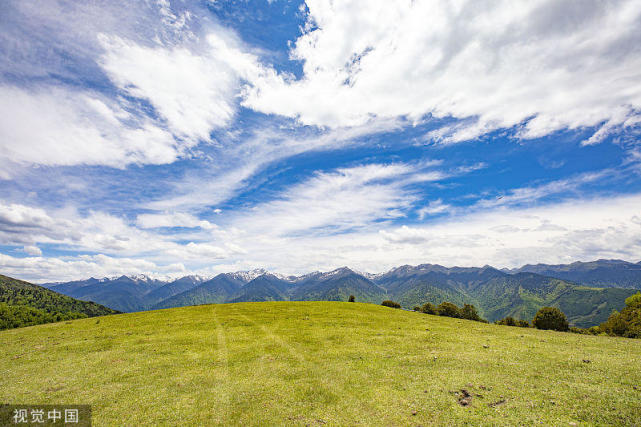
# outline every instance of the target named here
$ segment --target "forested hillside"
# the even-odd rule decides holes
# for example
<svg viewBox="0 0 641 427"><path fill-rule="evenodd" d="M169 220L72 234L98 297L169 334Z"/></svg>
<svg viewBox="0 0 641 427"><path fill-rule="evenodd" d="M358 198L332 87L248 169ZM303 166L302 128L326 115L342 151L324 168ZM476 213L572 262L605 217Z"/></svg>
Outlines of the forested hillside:
<svg viewBox="0 0 641 427"><path fill-rule="evenodd" d="M98 316L117 313L117 311L95 303L78 300L27 282L0 275L0 329L5 329L79 318Z"/></svg>

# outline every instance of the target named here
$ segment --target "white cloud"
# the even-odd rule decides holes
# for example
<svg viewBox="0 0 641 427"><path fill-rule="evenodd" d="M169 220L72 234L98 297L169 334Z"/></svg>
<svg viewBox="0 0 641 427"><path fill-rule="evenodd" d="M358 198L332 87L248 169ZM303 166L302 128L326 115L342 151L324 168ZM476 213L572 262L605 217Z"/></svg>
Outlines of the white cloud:
<svg viewBox="0 0 641 427"><path fill-rule="evenodd" d="M411 183L441 179L445 176L438 171L421 173L421 165L398 164L373 164L340 169L330 172L318 173L311 178L291 187L274 200L259 204L248 212L238 215L233 224L240 229L275 235L282 235L304 231L310 233L326 227L330 233L342 231L356 227L362 227L376 221L382 221L405 216L405 212L417 198L406 186Z"/></svg>
<svg viewBox="0 0 641 427"><path fill-rule="evenodd" d="M35 256L40 256L43 254L42 253L41 249L36 246L32 245L28 245L30 246L24 246L23 248L23 252L27 253L28 255Z"/></svg>
<svg viewBox="0 0 641 427"><path fill-rule="evenodd" d="M0 87L0 164L20 163L62 166L82 164L122 167L132 163L145 163L160 164L173 162L181 153L181 149L170 134L146 120L133 117L119 106L111 104L100 96L57 88L42 88L32 91L4 86Z"/></svg>
<svg viewBox="0 0 641 427"><path fill-rule="evenodd" d="M243 251L240 246L222 242L220 247L214 245L210 242L223 236L233 236L233 232L218 231L215 225L203 220L197 221L193 216L186 214L166 215L143 217L141 229L136 227L124 218L114 216L101 212L91 212L86 215L80 215L74 210L65 209L49 213L42 209L16 204L4 204L0 202L0 239L5 245L32 246L34 242L52 245L74 252L97 252L112 256L123 257L144 257L151 260L167 262L173 259L194 259L198 257L219 258ZM193 221L190 226L202 228L201 232L165 234L144 230L142 226L151 228L169 226L183 221Z"/></svg>
<svg viewBox="0 0 641 427"><path fill-rule="evenodd" d="M25 280L37 282L77 280L81 278L98 277L103 277L126 274L128 275L144 273L153 276L169 275L173 276L180 275L186 271L184 265L177 263L161 266L143 259L118 258L101 255L80 255L72 258L36 257L18 258L0 253L0 266L4 274Z"/></svg>
<svg viewBox="0 0 641 427"><path fill-rule="evenodd" d="M216 228L218 227L214 224L205 220L201 220L194 216L186 213L174 212L173 213L153 214L142 214L137 216L136 224L141 228L146 229L166 227L185 227L190 228L197 227L208 230Z"/></svg>
<svg viewBox="0 0 641 427"><path fill-rule="evenodd" d="M445 1L397 2L358 0L335 2L308 0L309 23L291 51L292 58L303 62L304 76L298 80L288 78L255 80L246 90L244 105L259 111L298 118L304 124L336 127L360 125L373 119L406 116L417 121L426 114L467 119L451 128L437 130L428 137L450 141L469 139L497 128L508 128L530 120L519 130L522 138L535 138L562 129L604 125L604 130L588 141L592 143L602 139L609 130L633 121L641 105L641 87L638 83L638 71L641 67L641 34L638 30L641 18L641 4L636 1L602 2L598 1L564 2L541 0L516 4L512 2Z"/></svg>
<svg viewBox="0 0 641 427"><path fill-rule="evenodd" d="M446 212L451 209L451 206L443 203L441 199L437 199L428 203L428 205L419 209L417 212L420 220L422 220L429 215L433 215Z"/></svg>
<svg viewBox="0 0 641 427"><path fill-rule="evenodd" d="M39 81L38 85L19 85L12 79L0 84L0 177L8 179L22 166L32 164L55 166L102 165L121 168L131 164L171 164L202 139L208 141L211 129L228 125L235 114L241 79L248 73L262 73L255 56L241 51L240 44L229 31L212 24L203 29L202 12L196 4L189 10L167 1L126 4L84 4L54 0L36 8L23 2L10 2L7 6L8 22L3 24L0 53L7 57L0 69L9 75L18 75L27 82ZM150 101L158 114L146 110L139 99ZM121 90L113 94L105 75ZM120 96L126 94L137 99Z"/></svg>
<svg viewBox="0 0 641 427"><path fill-rule="evenodd" d="M104 251L104 255L78 255L57 258L37 256L20 259L0 254L0 267L4 273L34 280L66 280L83 277L142 272L153 275L198 273L203 274L239 269L261 267L285 273L301 273L347 265L362 271L380 272L401 264L437 263L449 265L513 267L532 262L560 263L601 258L619 258L637 261L641 248L641 194L589 200L577 199L543 206L511 208L503 206L459 215L437 222L397 227L373 219L386 214L395 199L386 199L384 191L374 195L375 204L343 208L338 218L331 214L325 222L320 201L301 199L309 203L309 220L295 210L305 206L286 198L263 207L269 212L255 211L253 228L242 231L230 229L205 236L202 232L186 244L176 242L185 236L166 236L131 229L119 219L97 214L84 218L59 220L39 209L16 206L2 210L1 239L11 245L55 244L67 248L91 248ZM380 167L316 176L317 188L335 189L341 194L341 182L347 174L360 176L366 188L380 179L395 178L400 169ZM314 233L309 231L326 224L343 226L343 233ZM233 225L249 225L253 216L233 218ZM18 235L17 230L29 240L21 244L7 237ZM348 219L354 211L360 219L370 218L369 222ZM296 221L304 221L301 226L287 224ZM361 203L357 197L348 203ZM340 194L337 200L346 200Z"/></svg>
<svg viewBox="0 0 641 427"><path fill-rule="evenodd" d="M101 35L99 40L106 51L100 60L102 66L117 85L131 95L140 98L148 99L158 112L168 123L173 132L181 137L208 140L210 132L215 128L226 126L234 116L237 102L235 98L240 88L238 73L228 61L232 57L244 55L241 51L229 45L229 41L213 33L208 38L209 42L205 52L195 53L184 47L145 46L113 36Z"/></svg>
<svg viewBox="0 0 641 427"><path fill-rule="evenodd" d="M601 258L618 258L638 262L641 251L641 225L640 217L641 194L626 196L585 200L578 199L537 207L515 208L498 207L490 210L465 214L431 224L395 227L384 224L376 224L350 232L332 235L316 235L304 234L258 239L254 237L245 246L250 255L241 258L254 266L261 266L285 273L300 273L318 270L328 270L344 265L363 271L380 272L402 264L437 263L449 266L478 266L489 264L498 267L514 267L533 262L562 263Z"/></svg>
<svg viewBox="0 0 641 427"><path fill-rule="evenodd" d="M364 136L392 130L401 126L398 120L379 121L374 125L335 129L319 134L315 132L311 135L288 132L282 129L276 129L272 126L262 127L252 131L249 137L241 141L233 140L216 153L216 160L205 171L190 173L174 185L174 191L160 199L147 203L144 207L157 210L191 209L215 205L231 198L245 185L248 179L272 163L304 152L336 149L349 145L356 146ZM437 165L440 161L432 161L429 165ZM428 180L429 177L418 178L418 180ZM433 179L440 178L432 174Z"/></svg>

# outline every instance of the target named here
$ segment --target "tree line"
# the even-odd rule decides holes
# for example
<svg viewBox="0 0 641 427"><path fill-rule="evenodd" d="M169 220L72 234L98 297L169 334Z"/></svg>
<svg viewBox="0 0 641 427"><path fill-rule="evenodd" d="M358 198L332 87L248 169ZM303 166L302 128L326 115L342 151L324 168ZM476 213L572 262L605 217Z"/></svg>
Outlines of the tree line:
<svg viewBox="0 0 641 427"><path fill-rule="evenodd" d="M607 321L597 326L586 328L570 327L566 315L557 307L541 307L530 322L526 320L518 319L508 316L495 322L495 324L500 325L529 328L530 327L546 330L567 331L582 334L617 336L632 338L641 338L641 292L629 297L625 300L625 306L620 312L614 311L610 316ZM427 314L458 318L488 323L488 321L480 317L475 306L470 304L464 304L462 308L450 302L443 302L437 306L428 302L420 306L413 307L415 311ZM402 308L399 303L389 300L384 300L381 305L393 308ZM353 294L348 301L355 302Z"/></svg>

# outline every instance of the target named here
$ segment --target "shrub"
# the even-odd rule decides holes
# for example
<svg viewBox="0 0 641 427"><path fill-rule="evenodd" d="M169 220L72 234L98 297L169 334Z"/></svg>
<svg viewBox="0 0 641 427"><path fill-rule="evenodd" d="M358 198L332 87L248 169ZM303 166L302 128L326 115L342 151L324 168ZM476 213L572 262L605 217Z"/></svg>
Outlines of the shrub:
<svg viewBox="0 0 641 427"><path fill-rule="evenodd" d="M569 327L568 321L564 313L556 307L542 307L536 314L532 322L533 326L539 329L562 331L567 331Z"/></svg>
<svg viewBox="0 0 641 427"><path fill-rule="evenodd" d="M636 308L637 306L641 306L641 292L637 292L637 293L629 297L625 300L626 307Z"/></svg>
<svg viewBox="0 0 641 427"><path fill-rule="evenodd" d="M579 334L589 334L588 330L583 328L575 327L570 327L569 332Z"/></svg>
<svg viewBox="0 0 641 427"><path fill-rule="evenodd" d="M606 321L600 325L600 329L609 335L621 336L625 333L627 329L627 324L621 316L615 309Z"/></svg>
<svg viewBox="0 0 641 427"><path fill-rule="evenodd" d="M422 311L421 310L421 307L417 306L416 305L413 309L413 311L418 312Z"/></svg>
<svg viewBox="0 0 641 427"><path fill-rule="evenodd" d="M443 316L459 318L461 317L461 313L459 307L458 308L455 304L448 302L443 302L438 306L437 310L439 315Z"/></svg>
<svg viewBox="0 0 641 427"><path fill-rule="evenodd" d="M527 321L519 319L515 319L510 316L508 316L495 322L496 324L501 325L511 326L518 327L530 327L530 325Z"/></svg>
<svg viewBox="0 0 641 427"><path fill-rule="evenodd" d="M508 316L504 318L497 321L496 324L500 325L511 326L517 326L516 320L512 317L510 316Z"/></svg>
<svg viewBox="0 0 641 427"><path fill-rule="evenodd" d="M620 313L614 311L610 316L606 322L602 323L599 327L600 331L607 334L632 338L641 338L641 293L633 295L625 300L626 306Z"/></svg>
<svg viewBox="0 0 641 427"><path fill-rule="evenodd" d="M382 302L383 307L384 306L394 308L401 308L401 305L398 303L390 300L386 300Z"/></svg>
<svg viewBox="0 0 641 427"><path fill-rule="evenodd" d="M428 314L438 314L437 308L432 304L430 302L426 302L421 308L421 312Z"/></svg>
<svg viewBox="0 0 641 427"><path fill-rule="evenodd" d="M350 295L348 301L349 302L355 302L355 297L354 295Z"/></svg>
<svg viewBox="0 0 641 427"><path fill-rule="evenodd" d="M592 326L586 330L587 333L591 335L598 335L602 333L601 328L598 326Z"/></svg>
<svg viewBox="0 0 641 427"><path fill-rule="evenodd" d="M464 304L463 308L461 309L460 310L460 314L461 318L469 320L477 321L481 321L482 320L477 311L477 310L475 306L470 304Z"/></svg>

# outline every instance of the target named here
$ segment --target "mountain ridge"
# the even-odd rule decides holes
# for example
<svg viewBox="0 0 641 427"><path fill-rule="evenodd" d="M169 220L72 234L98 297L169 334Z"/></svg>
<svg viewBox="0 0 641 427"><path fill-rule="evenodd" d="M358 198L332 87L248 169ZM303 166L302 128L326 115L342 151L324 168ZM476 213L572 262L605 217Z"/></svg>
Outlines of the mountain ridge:
<svg viewBox="0 0 641 427"><path fill-rule="evenodd" d="M619 260L597 260L556 265L540 264L529 264L517 269L498 269L489 265L481 267L447 267L437 264L402 265L378 274L358 272L346 266L325 272L317 271L297 276L288 276L259 269L219 274L208 280L188 276L165 282L142 275L59 283L51 285L51 289L83 300L92 300L121 311L133 311L212 303L257 301L318 300L345 300L353 294L357 301L379 303L384 299L394 299L407 309L427 302L438 303L448 301L461 305L467 303L476 305L482 315L492 321L508 315L529 320L536 310L545 304L562 307L572 322L579 326L589 326L604 321L610 313L623 307L623 300L637 289L641 289L641 265ZM624 286L612 286L618 284L615 279L623 280ZM614 277L609 282L603 277Z"/></svg>

